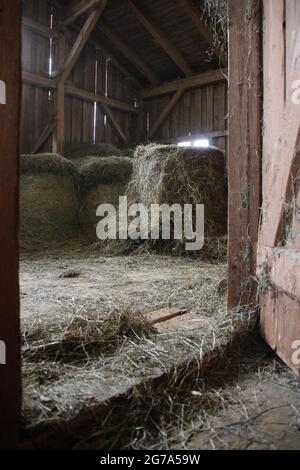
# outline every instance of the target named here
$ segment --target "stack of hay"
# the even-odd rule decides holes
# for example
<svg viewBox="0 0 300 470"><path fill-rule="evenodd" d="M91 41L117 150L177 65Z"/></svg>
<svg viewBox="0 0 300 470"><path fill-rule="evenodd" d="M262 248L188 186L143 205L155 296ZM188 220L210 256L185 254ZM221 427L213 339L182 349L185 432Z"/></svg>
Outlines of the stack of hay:
<svg viewBox="0 0 300 470"><path fill-rule="evenodd" d="M206 148L183 148L173 145L163 145L152 144L137 147L135 154L133 176L129 188L129 197L132 202L144 203L148 209L151 204L178 204L182 205L187 204L205 204L205 231L206 247L209 247L210 257L218 259L221 253L221 258L226 256L226 244L224 240L227 233L227 212L228 204L225 155L222 151L214 147ZM152 242L159 249L183 252L185 244L184 240L179 243L174 239L171 243L165 242Z"/></svg>
<svg viewBox="0 0 300 470"><path fill-rule="evenodd" d="M53 154L40 154L38 155L22 155L20 161L21 176L20 187L20 214L21 246L26 249L34 249L44 242L57 241L77 237L79 225L78 223L79 217L76 183L76 170L71 162L59 155Z"/></svg>
<svg viewBox="0 0 300 470"><path fill-rule="evenodd" d="M90 157L85 159L80 166L79 170L80 178L80 222L82 231L96 241L96 226L99 219L96 215L97 209L100 204L112 204L117 210L119 203L119 197L125 195L128 183L132 174L133 168L133 164L132 159L125 157L112 156L104 158Z"/></svg>

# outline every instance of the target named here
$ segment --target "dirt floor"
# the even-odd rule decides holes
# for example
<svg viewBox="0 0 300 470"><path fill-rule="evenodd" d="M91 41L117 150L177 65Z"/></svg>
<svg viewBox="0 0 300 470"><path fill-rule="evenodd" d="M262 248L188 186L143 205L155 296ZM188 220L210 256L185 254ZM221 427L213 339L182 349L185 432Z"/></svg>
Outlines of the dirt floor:
<svg viewBox="0 0 300 470"><path fill-rule="evenodd" d="M82 364L59 363L54 361L37 360L32 373L32 364L24 363L25 401L25 425L29 429L47 421L71 418L89 406L93 407L142 384L146 379L160 377L182 360L198 354L205 335L225 315L226 285L226 264L214 264L197 260L150 255L109 257L69 246L62 249L24 257L21 266L22 330L34 327L43 318L62 318L73 312L92 312L96 310L105 313L129 307L141 312L166 307L176 307L187 311L186 315L159 325L155 336L126 342L112 353L96 361L89 358ZM260 340L256 339L225 357L200 379L198 373L188 380L188 387L174 397L168 387L163 386L166 395L162 400L158 392L145 405L145 398L135 391L126 405L133 421L132 429L128 429L130 420L126 419L119 426L120 439L114 438L116 424L108 417L101 429L94 427L76 444L76 448L187 449L300 449L300 383ZM213 341L218 340L212 332Z"/></svg>

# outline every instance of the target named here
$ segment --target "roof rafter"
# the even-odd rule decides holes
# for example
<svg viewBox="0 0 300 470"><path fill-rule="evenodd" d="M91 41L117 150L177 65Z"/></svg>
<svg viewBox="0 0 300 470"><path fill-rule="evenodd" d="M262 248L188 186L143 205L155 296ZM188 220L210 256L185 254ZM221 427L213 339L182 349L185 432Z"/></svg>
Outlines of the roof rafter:
<svg viewBox="0 0 300 470"><path fill-rule="evenodd" d="M101 3L101 0L73 0L65 9L64 11L62 24L64 25L62 26L67 26L74 22L74 21L85 13L92 8L96 6Z"/></svg>
<svg viewBox="0 0 300 470"><path fill-rule="evenodd" d="M221 65L226 65L226 61L223 53L220 47L216 46L214 36L210 29L207 26L204 21L201 17L201 13L199 9L195 6L192 0L180 0L181 3L184 9L193 21L200 33L205 39L212 48L215 54L219 58Z"/></svg>
<svg viewBox="0 0 300 470"><path fill-rule="evenodd" d="M135 67L152 85L156 85L160 82L147 64L128 46L125 43L112 29L111 27L106 24L102 19L98 25L98 29L109 39L111 43L117 47L117 48Z"/></svg>
<svg viewBox="0 0 300 470"><path fill-rule="evenodd" d="M183 56L178 50L171 42L165 34L148 18L142 10L137 4L136 0L127 0L135 14L138 19L151 35L160 46L167 54L172 60L182 71L187 77L193 75L192 69Z"/></svg>

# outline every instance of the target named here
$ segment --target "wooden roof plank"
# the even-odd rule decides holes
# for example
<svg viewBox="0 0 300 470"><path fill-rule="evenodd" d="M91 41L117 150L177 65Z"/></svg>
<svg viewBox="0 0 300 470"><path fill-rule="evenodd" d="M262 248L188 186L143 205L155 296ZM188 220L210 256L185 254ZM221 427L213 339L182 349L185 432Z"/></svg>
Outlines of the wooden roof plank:
<svg viewBox="0 0 300 470"><path fill-rule="evenodd" d="M112 29L111 27L106 24L102 19L98 26L98 28L125 57L126 57L128 61L132 63L139 72L153 85L157 85L160 81L158 79L147 64L128 46L125 44L124 40L119 37Z"/></svg>
<svg viewBox="0 0 300 470"><path fill-rule="evenodd" d="M185 59L179 51L170 41L166 35L151 21L137 4L136 0L127 0L134 13L138 19L151 35L160 46L187 77L193 75L192 69Z"/></svg>
<svg viewBox="0 0 300 470"><path fill-rule="evenodd" d="M216 46L214 36L211 31L205 23L201 16L200 10L193 4L192 0L180 0L183 8L190 17L197 28L201 35L208 43L211 47L214 52L219 59L221 64L224 65L226 64L226 59L225 61L224 55L220 47Z"/></svg>

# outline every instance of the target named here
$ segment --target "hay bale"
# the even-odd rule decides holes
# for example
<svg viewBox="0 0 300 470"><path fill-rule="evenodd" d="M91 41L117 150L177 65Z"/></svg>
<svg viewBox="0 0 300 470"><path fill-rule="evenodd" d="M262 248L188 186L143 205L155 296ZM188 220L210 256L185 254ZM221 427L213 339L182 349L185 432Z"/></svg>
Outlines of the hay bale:
<svg viewBox="0 0 300 470"><path fill-rule="evenodd" d="M64 239L69 239L77 236L79 225L79 210L76 187L75 185L76 171L72 163L59 155L53 154L41 154L37 155L25 155L21 156L20 163L21 175L20 180L20 221L21 247L26 250L31 251L41 248L45 242L60 241Z"/></svg>
<svg viewBox="0 0 300 470"><path fill-rule="evenodd" d="M74 159L81 158L89 156L94 157L104 157L113 155L117 156L121 156L121 150L120 150L112 144L108 143L101 143L97 144L73 144L66 147L64 154L66 158L70 159Z"/></svg>
<svg viewBox="0 0 300 470"><path fill-rule="evenodd" d="M122 156L126 156L130 158L134 158L135 148L127 148L120 151L122 152Z"/></svg>
<svg viewBox="0 0 300 470"><path fill-rule="evenodd" d="M227 235L227 192L226 169L224 153L215 147L205 148L183 148L173 145L163 145L151 144L137 147L135 154L133 176L129 186L129 196L131 201L142 203L148 207L152 204L205 204L205 237L217 237ZM156 243L156 247L167 246L173 249L175 241L171 246L168 242Z"/></svg>
<svg viewBox="0 0 300 470"><path fill-rule="evenodd" d="M96 225L99 220L96 216L97 207L101 204L113 204L117 209L119 202L119 197L126 193L127 186L133 171L133 163L131 159L124 157L122 158L113 156L101 159L88 159L80 168L80 224L83 231L96 239Z"/></svg>

